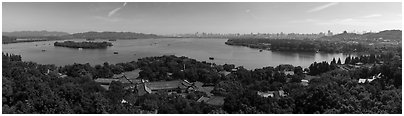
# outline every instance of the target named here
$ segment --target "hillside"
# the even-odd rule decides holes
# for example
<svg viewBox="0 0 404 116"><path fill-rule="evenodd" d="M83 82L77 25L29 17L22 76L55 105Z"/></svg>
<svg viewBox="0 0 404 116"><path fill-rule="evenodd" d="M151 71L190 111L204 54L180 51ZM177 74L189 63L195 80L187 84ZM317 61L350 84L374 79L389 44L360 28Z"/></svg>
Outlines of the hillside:
<svg viewBox="0 0 404 116"><path fill-rule="evenodd" d="M69 33L63 32L51 31L47 31L43 30L45 31L23 31L7 32L2 32L3 36L20 37L40 37L57 36L62 36L69 35Z"/></svg>
<svg viewBox="0 0 404 116"><path fill-rule="evenodd" d="M327 40L334 40L338 41L343 40L355 40L359 39L364 40L374 40L379 39L388 40L401 41L402 35L402 31L400 30L386 30L382 31L375 33L355 34L357 33L342 33L331 36L328 36L322 37L322 39Z"/></svg>
<svg viewBox="0 0 404 116"><path fill-rule="evenodd" d="M77 33L70 35L75 38L90 39L130 39L147 38L155 38L160 37L154 34L135 33L131 32L85 32L83 33Z"/></svg>
<svg viewBox="0 0 404 116"><path fill-rule="evenodd" d="M364 37L368 39L377 39L381 38L389 40L394 40L401 41L402 39L402 31L400 30L384 30L386 31L382 31L377 33L369 33L363 34L363 38Z"/></svg>
<svg viewBox="0 0 404 116"><path fill-rule="evenodd" d="M342 40L346 40L357 39L361 37L361 36L360 34L352 33L348 33L344 32L344 33L337 34L332 36L326 36L322 37L322 39L329 40L335 40L337 41Z"/></svg>

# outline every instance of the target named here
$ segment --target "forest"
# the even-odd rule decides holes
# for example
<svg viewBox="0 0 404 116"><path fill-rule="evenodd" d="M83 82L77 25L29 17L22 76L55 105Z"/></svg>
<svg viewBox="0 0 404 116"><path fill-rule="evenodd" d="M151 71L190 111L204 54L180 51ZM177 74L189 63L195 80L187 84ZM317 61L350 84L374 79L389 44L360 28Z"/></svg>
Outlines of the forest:
<svg viewBox="0 0 404 116"><path fill-rule="evenodd" d="M321 51L319 52L339 53L343 53L364 52L375 52L375 50L371 48L364 44L360 44L342 42L332 41L307 40L306 39L302 40L288 39L258 39L260 38L254 39L246 39L242 38L244 39L230 39L225 43L228 45L245 46L253 48L262 49L268 49L276 51L286 51L307 52L314 52Z"/></svg>
<svg viewBox="0 0 404 116"><path fill-rule="evenodd" d="M401 62L396 54L388 53L382 55L352 57L346 63L354 63L355 59L370 64L375 61L383 61L383 64L377 65L370 68L365 67L349 70L336 69L329 68L325 71L315 68L304 69L304 67L288 65L271 66L250 70L230 64L219 65L184 57L170 56L148 57L130 62L114 64L105 63L101 65L75 64L57 67L53 65L44 65L21 60L21 55L3 53L2 91L2 113L77 113L81 114L96 113L124 114L137 113L178 113L182 114L215 113L274 113L278 114L285 113L307 114L318 113L402 113ZM155 81L185 79L193 82L198 81L209 84L214 85L213 95L225 97L223 106L215 106L195 101L206 94L197 92L189 93L185 97L177 94L158 93L139 96L134 92L124 89L124 85L119 82L112 82L108 90L103 89L94 79L99 78L111 78L113 74L119 74L125 71L131 71L140 68L140 78ZM264 97L257 95L257 91L276 91L284 90L287 96L278 98ZM319 76L311 80L307 86L301 84L301 80L305 77L304 70L309 70L309 74ZM358 83L358 78L367 78L381 72L382 77L371 82ZM330 64L345 64L334 59ZM286 75L283 71L293 71L294 75ZM317 67L324 66L331 67L329 63L325 62ZM227 71L232 73L223 76L222 71ZM68 75L60 78L59 73ZM123 104L122 99L128 101ZM318 63L312 63L313 67Z"/></svg>
<svg viewBox="0 0 404 116"><path fill-rule="evenodd" d="M56 42L55 41L54 46L66 47L71 48L78 48L89 49L93 49L106 48L110 46L113 46L113 44L109 42L81 42L69 41L66 41L62 42Z"/></svg>
<svg viewBox="0 0 404 116"><path fill-rule="evenodd" d="M47 41L43 38L29 38L25 40L17 40L17 37L6 36L2 36L2 44L18 43L23 42L30 42L43 41ZM51 37L46 37L49 38ZM20 39L22 39L21 37Z"/></svg>
<svg viewBox="0 0 404 116"><path fill-rule="evenodd" d="M272 51L285 51L308 52L315 52L338 53L353 53L376 54L380 54L386 52L390 52L401 53L401 30L386 30L375 33L365 33L363 34L349 33L345 31L342 33L331 36L324 36L320 38L314 39L308 39L310 38L302 39L290 39L268 38L231 38L224 44L231 45L240 46L244 46L252 48L263 49L269 49Z"/></svg>

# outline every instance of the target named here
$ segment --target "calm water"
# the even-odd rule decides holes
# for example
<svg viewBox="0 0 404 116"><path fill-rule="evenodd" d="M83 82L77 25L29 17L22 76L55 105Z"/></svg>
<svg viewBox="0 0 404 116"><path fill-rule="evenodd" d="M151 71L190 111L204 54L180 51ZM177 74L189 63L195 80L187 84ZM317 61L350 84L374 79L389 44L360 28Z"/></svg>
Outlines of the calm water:
<svg viewBox="0 0 404 116"><path fill-rule="evenodd" d="M264 51L260 52L256 49L238 46L231 46L225 45L226 39L195 39L191 38L183 39L163 38L161 39L148 39L126 40L119 40L112 42L114 46L104 49L85 49L81 50L77 49L53 46L54 41L47 41L27 43L3 44L3 52L12 53L22 55L22 59L25 61L33 61L42 64L54 64L59 66L68 64L79 63L101 64L105 62L114 63L127 62L136 60L143 57L167 55L173 54L179 56L185 56L202 61L213 62L217 64L234 64L238 66L243 66L248 69L261 68L267 66L276 66L280 64L290 64L297 66L307 67L315 61L330 61L335 57L336 59L340 58L343 63L346 56L341 53L332 54L326 53L302 53L292 52ZM120 53L118 54L113 54L114 50ZM209 60L209 57L214 57L214 60ZM85 41L83 40L73 40L76 41ZM47 50L44 52L41 50Z"/></svg>

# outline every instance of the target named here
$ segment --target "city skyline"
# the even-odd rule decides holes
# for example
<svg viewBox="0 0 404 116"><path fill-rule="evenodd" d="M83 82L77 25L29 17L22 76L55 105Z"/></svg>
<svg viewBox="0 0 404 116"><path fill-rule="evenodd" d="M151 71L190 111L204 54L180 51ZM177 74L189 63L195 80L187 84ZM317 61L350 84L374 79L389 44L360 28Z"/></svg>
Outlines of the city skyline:
<svg viewBox="0 0 404 116"><path fill-rule="evenodd" d="M217 33L311 33L327 32L329 30L335 33L340 33L345 30L349 32L355 31L357 32L370 31L375 32L384 30L401 29L401 3L364 3L338 2L327 3L323 2L309 3L282 3L278 2L258 3L166 3L140 3L136 2L102 3L92 2L94 3L17 3L3 2L3 32L20 31L38 31L42 30L53 31L61 31L71 33L94 31L112 31L135 32L161 34L196 33L196 32Z"/></svg>

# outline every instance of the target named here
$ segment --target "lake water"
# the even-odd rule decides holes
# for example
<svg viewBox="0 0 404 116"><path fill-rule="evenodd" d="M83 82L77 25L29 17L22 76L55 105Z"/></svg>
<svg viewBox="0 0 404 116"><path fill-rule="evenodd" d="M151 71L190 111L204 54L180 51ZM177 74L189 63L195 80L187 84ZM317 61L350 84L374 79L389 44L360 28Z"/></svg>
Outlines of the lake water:
<svg viewBox="0 0 404 116"><path fill-rule="evenodd" d="M21 55L24 61L31 61L43 64L54 64L59 66L76 63L90 63L91 65L100 64L105 62L116 63L134 61L143 57L167 55L186 56L201 61L213 62L217 64L234 64L237 66L243 66L248 69L261 68L267 66L277 66L280 64L291 64L295 66L301 66L305 68L315 61L326 61L330 62L335 57L336 59L340 58L343 63L347 55L340 53L304 53L290 52L268 51L265 50L261 52L257 49L252 49L247 47L237 46L230 46L225 44L226 39L206 39L184 38L179 39L175 38L162 38L160 39L148 39L122 40L112 41L113 46L106 49L85 49L81 50L77 49L53 46L54 41L46 41L26 43L3 44L2 51L8 53L12 53ZM73 41L86 41L83 39L76 39ZM209 60L209 57L214 57L214 60ZM115 50L120 54L113 54ZM102 40L94 40L98 42Z"/></svg>

